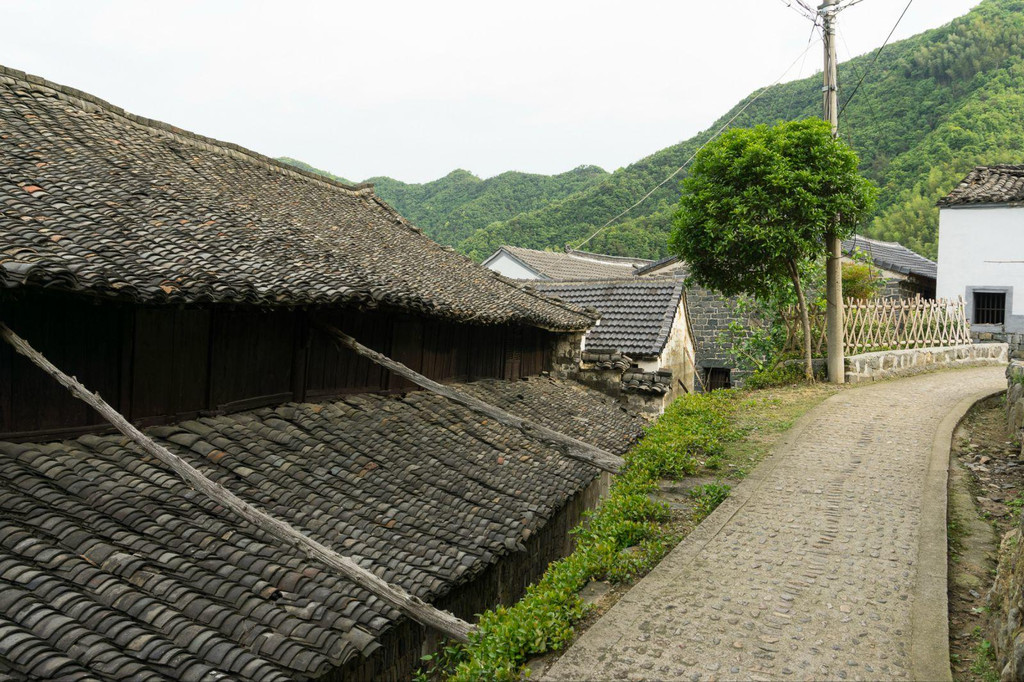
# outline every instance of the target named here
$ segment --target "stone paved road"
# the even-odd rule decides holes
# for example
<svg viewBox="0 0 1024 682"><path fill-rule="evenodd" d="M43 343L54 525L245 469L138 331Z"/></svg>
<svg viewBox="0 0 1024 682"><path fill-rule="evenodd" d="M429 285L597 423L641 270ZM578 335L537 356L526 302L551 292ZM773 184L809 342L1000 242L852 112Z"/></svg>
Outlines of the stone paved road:
<svg viewBox="0 0 1024 682"><path fill-rule="evenodd" d="M725 503L579 639L545 675L546 680L646 679L651 680L894 680L948 676L945 580L945 477L951 428L970 400L1005 388L1004 367L987 367L929 374L845 391L827 400L798 422L781 448L736 489Z"/></svg>

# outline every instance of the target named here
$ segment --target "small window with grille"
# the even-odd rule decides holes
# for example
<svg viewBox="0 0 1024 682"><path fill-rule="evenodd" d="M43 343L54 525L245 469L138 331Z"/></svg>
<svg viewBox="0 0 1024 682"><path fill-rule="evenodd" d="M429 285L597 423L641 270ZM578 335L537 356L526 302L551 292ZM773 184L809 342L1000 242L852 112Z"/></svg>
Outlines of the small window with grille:
<svg viewBox="0 0 1024 682"><path fill-rule="evenodd" d="M1005 321L1005 312L1006 296L1005 292L974 292L974 305L973 324L1003 325Z"/></svg>
<svg viewBox="0 0 1024 682"><path fill-rule="evenodd" d="M731 370L728 368L707 368L705 375L705 384L708 390L712 390L727 389L731 387Z"/></svg>

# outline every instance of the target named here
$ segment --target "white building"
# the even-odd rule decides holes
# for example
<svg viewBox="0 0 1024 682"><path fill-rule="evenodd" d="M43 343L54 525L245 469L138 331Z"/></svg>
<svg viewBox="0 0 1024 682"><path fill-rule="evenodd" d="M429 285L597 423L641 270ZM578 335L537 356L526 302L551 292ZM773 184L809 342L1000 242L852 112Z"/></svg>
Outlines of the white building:
<svg viewBox="0 0 1024 682"><path fill-rule="evenodd" d="M682 278L673 273L643 277L637 276L641 269L654 265L650 260L611 256L580 251L548 252L504 245L484 262L485 266L507 277L529 284L532 289L582 307L591 307L600 312L601 320L585 334L578 352L576 377L583 382L624 398L630 403L659 411L677 396L695 390L695 383L704 379L696 374L695 334L689 316L686 290Z"/></svg>
<svg viewBox="0 0 1024 682"><path fill-rule="evenodd" d="M939 298L964 298L973 336L979 341L1003 341L1009 343L1011 353L1020 353L1024 344L1024 165L1001 165L975 168L948 196L940 200L939 247L937 293Z"/></svg>

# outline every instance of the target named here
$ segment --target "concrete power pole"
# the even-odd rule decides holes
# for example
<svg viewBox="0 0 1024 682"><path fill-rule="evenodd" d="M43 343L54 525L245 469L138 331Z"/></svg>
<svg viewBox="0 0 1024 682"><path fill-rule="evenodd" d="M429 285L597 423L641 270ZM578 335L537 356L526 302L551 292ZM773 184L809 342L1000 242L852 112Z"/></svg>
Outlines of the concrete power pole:
<svg viewBox="0 0 1024 682"><path fill-rule="evenodd" d="M842 294L841 240L831 233L827 239L829 251L826 274L827 278L826 296L827 300L826 320L827 332L827 363L829 379L832 383L845 383L844 333L844 315ZM824 119L831 124L833 136L838 137L838 90L835 23L839 0L824 0L818 10L823 20L824 36Z"/></svg>

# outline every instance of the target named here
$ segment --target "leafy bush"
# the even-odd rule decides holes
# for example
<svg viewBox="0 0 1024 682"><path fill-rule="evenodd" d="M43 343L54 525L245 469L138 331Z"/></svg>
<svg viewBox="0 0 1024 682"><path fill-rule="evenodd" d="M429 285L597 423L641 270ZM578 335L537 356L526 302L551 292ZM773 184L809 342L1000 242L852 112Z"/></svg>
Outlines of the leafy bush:
<svg viewBox="0 0 1024 682"><path fill-rule="evenodd" d="M524 597L511 607L499 606L481 615L476 631L465 646L446 645L438 654L424 658L425 666L418 675L419 680L447 679L459 682L484 680L505 681L518 680L522 663L530 657L564 648L573 638L573 627L588 611L578 592L591 580L627 581L650 570L677 541L665 524L670 518L668 507L651 499L660 478L679 478L696 470L698 460L722 454L722 443L735 437L728 418L736 403L731 392L723 391L710 394L684 396L672 404L658 421L648 427L641 442L628 453L624 469L615 480L607 498L573 532L577 547L571 555L550 565L542 578L528 588ZM713 484L701 487L696 499L700 519L716 507L729 494L728 486Z"/></svg>
<svg viewBox="0 0 1024 682"><path fill-rule="evenodd" d="M872 266L866 263L844 263L842 269L842 290L844 298L862 299L866 300L876 298L884 287L885 283Z"/></svg>
<svg viewBox="0 0 1024 682"><path fill-rule="evenodd" d="M773 367L766 367L755 372L746 378L745 387L751 389L760 389L776 387L799 383L804 381L803 366L795 364L780 364Z"/></svg>
<svg viewBox="0 0 1024 682"><path fill-rule="evenodd" d="M731 490L731 486L725 484L715 483L709 483L695 488L690 491L691 496L696 500L697 506L697 510L696 519L702 520L711 514L728 496Z"/></svg>

